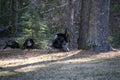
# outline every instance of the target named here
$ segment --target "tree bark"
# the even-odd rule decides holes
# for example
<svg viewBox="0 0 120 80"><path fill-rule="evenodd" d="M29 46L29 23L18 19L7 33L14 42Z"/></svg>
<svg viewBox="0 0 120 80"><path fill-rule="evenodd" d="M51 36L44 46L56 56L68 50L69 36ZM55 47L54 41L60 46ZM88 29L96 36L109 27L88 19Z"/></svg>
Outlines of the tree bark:
<svg viewBox="0 0 120 80"><path fill-rule="evenodd" d="M12 30L12 36L16 36L17 32L17 28L18 16L18 0L12 0L12 19L11 17L12 21L12 28L11 26Z"/></svg>
<svg viewBox="0 0 120 80"><path fill-rule="evenodd" d="M86 47L90 49L91 50L99 52L105 52L110 50L110 48L108 40L108 32L109 18L109 14L110 0L89 0L91 2L86 1L88 0L83 0L84 1L83 4L83 9L85 10L82 10L82 14L80 14L84 17L81 17L82 22L81 20L81 22L79 39L78 42L79 40L79 45L83 45L79 48L83 48ZM84 15L86 15L84 14L89 15L85 17ZM89 6L89 10L88 8L87 6ZM87 4L89 5L84 5ZM88 30L88 34L87 32Z"/></svg>
<svg viewBox="0 0 120 80"><path fill-rule="evenodd" d="M69 25L68 29L69 27L70 37L70 46L73 48L75 48L75 35L74 22L74 1L76 0L68 0L69 6L68 4L69 8L69 20L68 18L69 22L68 27Z"/></svg>
<svg viewBox="0 0 120 80"><path fill-rule="evenodd" d="M2 0L0 0L0 15L1 17L1 13L2 9L1 10L2 6Z"/></svg>
<svg viewBox="0 0 120 80"><path fill-rule="evenodd" d="M89 20L89 12L90 4L90 0L82 0L81 10L80 17L80 21L79 34L78 42L79 46L78 44L78 49L86 49L87 47L87 38L88 34Z"/></svg>
<svg viewBox="0 0 120 80"><path fill-rule="evenodd" d="M88 30L89 34L88 41L88 45L90 48L91 49L98 52L105 52L110 50L110 48L108 40L108 32L109 18L109 14L110 0L90 0L93 2L91 2L92 4L90 12L89 28L89 32Z"/></svg>

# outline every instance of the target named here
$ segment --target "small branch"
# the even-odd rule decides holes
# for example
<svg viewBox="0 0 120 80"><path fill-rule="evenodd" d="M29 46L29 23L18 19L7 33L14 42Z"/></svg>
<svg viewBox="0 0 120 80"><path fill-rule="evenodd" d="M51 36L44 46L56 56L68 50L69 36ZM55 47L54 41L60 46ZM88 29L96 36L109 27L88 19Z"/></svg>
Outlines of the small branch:
<svg viewBox="0 0 120 80"><path fill-rule="evenodd" d="M47 13L54 10L68 5L68 3L64 3L66 4L63 4L59 6L57 6L53 8L49 9L46 11L42 11L41 14Z"/></svg>
<svg viewBox="0 0 120 80"><path fill-rule="evenodd" d="M4 14L0 16L0 18L1 18L5 16L11 16L11 14L9 13L5 14Z"/></svg>
<svg viewBox="0 0 120 80"><path fill-rule="evenodd" d="M19 11L29 8L33 3L32 1L31 3L24 7L18 10Z"/></svg>

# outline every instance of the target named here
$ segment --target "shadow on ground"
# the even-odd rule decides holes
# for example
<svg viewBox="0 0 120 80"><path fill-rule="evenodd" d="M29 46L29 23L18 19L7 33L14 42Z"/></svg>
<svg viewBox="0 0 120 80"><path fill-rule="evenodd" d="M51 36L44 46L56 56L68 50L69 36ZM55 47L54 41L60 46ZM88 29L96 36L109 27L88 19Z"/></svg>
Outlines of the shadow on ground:
<svg viewBox="0 0 120 80"><path fill-rule="evenodd" d="M61 53L66 55L62 56L62 58L56 59L47 60L39 62L34 63L15 66L9 67L1 67L0 70L1 74L0 76L0 80L119 80L120 78L120 55L114 57L106 58L97 58L93 60L92 59L87 61L78 61L84 59L88 59L92 57L90 56L96 56L100 54L98 54L93 52L87 51L83 51L79 50L81 51L71 51L71 55L68 54L70 53ZM28 67L31 66L39 66L33 70L26 72L17 71L17 69L24 68L24 67ZM44 67L40 67L41 65L45 65ZM6 74L9 73L9 75ZM55 53L58 54L60 53ZM55 54L50 54L53 55ZM73 56L72 54L73 52ZM115 52L114 54L116 54Z"/></svg>

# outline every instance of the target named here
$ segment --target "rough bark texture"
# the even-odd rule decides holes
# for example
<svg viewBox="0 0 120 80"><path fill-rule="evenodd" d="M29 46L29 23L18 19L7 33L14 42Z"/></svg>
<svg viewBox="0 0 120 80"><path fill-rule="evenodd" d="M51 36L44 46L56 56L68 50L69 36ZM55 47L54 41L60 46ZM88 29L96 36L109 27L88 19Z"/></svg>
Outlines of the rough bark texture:
<svg viewBox="0 0 120 80"><path fill-rule="evenodd" d="M18 16L18 0L12 0L12 28L11 26L12 30L12 36L16 36L17 28Z"/></svg>
<svg viewBox="0 0 120 80"><path fill-rule="evenodd" d="M110 50L110 48L108 40L108 32L109 16L109 12L110 0L89 0L89 3L88 0L83 0L83 5L82 3L83 10L80 12L82 12L80 29L80 34L78 42L79 40L79 45L82 46L77 48L82 48L86 47L94 51L101 52L105 52ZM88 34L87 32L88 29Z"/></svg>
<svg viewBox="0 0 120 80"><path fill-rule="evenodd" d="M2 8L1 3L3 1L0 0L0 13L0 15L2 10L1 9Z"/></svg>
<svg viewBox="0 0 120 80"><path fill-rule="evenodd" d="M69 6L69 25L70 37L71 41L70 42L70 47L75 48L75 33L74 20L74 6L73 8L74 2L76 0L68 0Z"/></svg>
<svg viewBox="0 0 120 80"><path fill-rule="evenodd" d="M87 42L88 29L89 25L89 10L90 4L90 0L82 0L81 11L80 17L80 21L79 34L78 42L79 46L78 44L78 49L86 49L87 47L86 48Z"/></svg>
<svg viewBox="0 0 120 80"><path fill-rule="evenodd" d="M105 52L110 50L110 48L108 40L108 32L109 16L109 10L110 0L90 0L93 2L91 2L92 4L90 12L89 28L89 29L88 33L89 32L88 36L89 34L88 41L88 45L90 48L91 49L95 51L101 52Z"/></svg>

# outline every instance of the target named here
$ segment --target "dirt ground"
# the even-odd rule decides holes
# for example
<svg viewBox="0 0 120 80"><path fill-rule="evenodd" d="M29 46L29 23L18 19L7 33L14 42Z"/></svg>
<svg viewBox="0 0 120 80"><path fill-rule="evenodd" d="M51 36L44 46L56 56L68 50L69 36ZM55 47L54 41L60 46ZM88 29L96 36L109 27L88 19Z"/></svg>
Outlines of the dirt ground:
<svg viewBox="0 0 120 80"><path fill-rule="evenodd" d="M65 52L59 51L50 52L43 50L23 50L25 51L14 49L15 50L8 49L10 50L0 50L0 80L120 80L120 51L112 51L105 53L97 53L89 51L79 50L73 50L69 52Z"/></svg>

